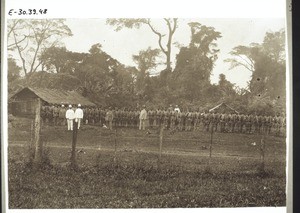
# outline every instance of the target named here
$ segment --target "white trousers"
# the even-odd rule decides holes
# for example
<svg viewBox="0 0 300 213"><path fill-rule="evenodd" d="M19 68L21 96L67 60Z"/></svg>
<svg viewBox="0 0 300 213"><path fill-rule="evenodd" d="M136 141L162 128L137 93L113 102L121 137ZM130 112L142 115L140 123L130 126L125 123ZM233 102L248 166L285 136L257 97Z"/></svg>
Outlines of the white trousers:
<svg viewBox="0 0 300 213"><path fill-rule="evenodd" d="M76 120L75 118L75 122L79 123L78 124L78 130L80 127L81 121L82 119L81 118L77 118Z"/></svg>
<svg viewBox="0 0 300 213"><path fill-rule="evenodd" d="M139 130L145 130L145 126L146 120L144 119L140 119Z"/></svg>
<svg viewBox="0 0 300 213"><path fill-rule="evenodd" d="M67 119L67 122L68 130L73 130L73 119Z"/></svg>

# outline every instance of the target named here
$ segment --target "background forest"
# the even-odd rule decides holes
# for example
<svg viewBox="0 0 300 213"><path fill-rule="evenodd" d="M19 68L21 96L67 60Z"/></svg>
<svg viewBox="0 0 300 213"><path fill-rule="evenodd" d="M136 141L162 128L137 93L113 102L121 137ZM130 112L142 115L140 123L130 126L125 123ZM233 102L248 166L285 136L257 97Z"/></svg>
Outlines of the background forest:
<svg viewBox="0 0 300 213"><path fill-rule="evenodd" d="M138 54L131 56L137 66L127 66L119 62L117 58L106 53L100 43L93 44L90 48L88 53L74 52L67 49L61 39L72 36L72 32L64 19L8 20L8 91L10 95L24 87L47 88L66 90L76 90L97 104L104 107L111 106L121 108L134 108L144 104L152 108L166 107L170 104L178 104L182 109L199 110L206 110L222 102L227 103L241 113L275 114L285 112L286 92L285 29L274 32L266 32L263 41L246 46L242 45L234 47L230 53L231 57L225 60L232 68L241 67L246 68L251 74L247 88L241 88L227 80L225 74L220 74L218 84L212 84L210 78L219 54L218 41L223 34L213 27L204 25L198 22L189 22L190 40L189 45L177 45L180 50L176 57L176 62L172 65L170 57L174 47L173 36L179 26L180 19L172 18L161 20L167 29L167 33L163 33L156 29L150 19L107 19L106 24L116 31L148 27L157 39L157 48L150 47L146 49L140 50Z"/></svg>

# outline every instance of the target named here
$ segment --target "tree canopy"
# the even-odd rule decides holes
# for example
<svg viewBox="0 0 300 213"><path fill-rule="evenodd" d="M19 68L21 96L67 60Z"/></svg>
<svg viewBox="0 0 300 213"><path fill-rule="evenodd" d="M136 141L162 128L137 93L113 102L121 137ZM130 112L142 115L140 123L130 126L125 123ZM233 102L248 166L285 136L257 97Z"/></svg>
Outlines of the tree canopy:
<svg viewBox="0 0 300 213"><path fill-rule="evenodd" d="M103 106L126 107L136 107L145 103L150 107L164 107L170 104L178 104L184 109L203 110L222 102L229 103L238 111L244 113L252 112L273 114L279 112L284 111L285 107L285 44L285 35L284 30L273 32L266 32L264 39L261 43L252 43L248 45L238 45L230 51L231 57L224 61L230 64L230 70L237 73L241 67L251 72L251 78L248 83L248 88L240 88L228 80L224 73L220 73L218 84L212 84L210 79L219 55L218 41L222 36L221 32L211 26L207 26L197 22L192 22L188 24L190 31L190 42L186 45L181 45L172 69L170 58L173 43L173 36L179 26L178 18L161 19L167 30L165 34L157 30L150 19L107 19L107 24L113 26L116 31L126 28L135 28L148 27L153 34L158 37L158 48L149 47L141 50L136 54L132 55L135 67L124 65L106 52L100 43L93 44L87 53L69 51L60 40L62 38L73 34L63 19L46 20L10 20L8 27L8 47L11 54L8 60L8 78L9 92L13 92L22 87L27 86L79 91L96 103ZM158 65L163 64L167 65L165 69L159 70ZM18 64L16 58L20 59Z"/></svg>

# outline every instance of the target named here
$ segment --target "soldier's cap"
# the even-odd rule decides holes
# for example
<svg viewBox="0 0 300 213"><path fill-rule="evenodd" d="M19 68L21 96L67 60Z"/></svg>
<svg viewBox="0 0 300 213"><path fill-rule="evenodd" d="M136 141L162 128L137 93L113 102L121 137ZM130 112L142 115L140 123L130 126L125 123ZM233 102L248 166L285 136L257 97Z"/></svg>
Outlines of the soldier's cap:
<svg viewBox="0 0 300 213"><path fill-rule="evenodd" d="M81 107L81 104L78 104L78 107Z"/></svg>
<svg viewBox="0 0 300 213"><path fill-rule="evenodd" d="M72 105L69 105L69 108L72 108Z"/></svg>

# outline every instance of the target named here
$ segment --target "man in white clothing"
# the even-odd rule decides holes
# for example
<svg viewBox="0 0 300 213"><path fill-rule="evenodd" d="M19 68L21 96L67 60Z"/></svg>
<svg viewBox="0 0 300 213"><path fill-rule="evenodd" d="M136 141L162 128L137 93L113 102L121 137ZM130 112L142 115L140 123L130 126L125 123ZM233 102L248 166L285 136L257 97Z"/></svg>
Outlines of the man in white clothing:
<svg viewBox="0 0 300 213"><path fill-rule="evenodd" d="M179 107L178 106L177 104L174 109L174 111L180 113L181 112Z"/></svg>
<svg viewBox="0 0 300 213"><path fill-rule="evenodd" d="M141 110L139 118L140 120L139 130L145 130L145 126L146 120L148 117L147 113L146 108L144 105L142 110Z"/></svg>
<svg viewBox="0 0 300 213"><path fill-rule="evenodd" d="M76 110L75 111L75 122L78 122L78 130L80 127L81 121L83 118L83 110L81 108L81 104L78 104L78 106Z"/></svg>
<svg viewBox="0 0 300 213"><path fill-rule="evenodd" d="M71 130L72 132L73 128L73 121L75 117L75 114L72 108L72 105L69 105L69 109L66 111L66 115L68 130Z"/></svg>

